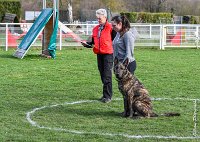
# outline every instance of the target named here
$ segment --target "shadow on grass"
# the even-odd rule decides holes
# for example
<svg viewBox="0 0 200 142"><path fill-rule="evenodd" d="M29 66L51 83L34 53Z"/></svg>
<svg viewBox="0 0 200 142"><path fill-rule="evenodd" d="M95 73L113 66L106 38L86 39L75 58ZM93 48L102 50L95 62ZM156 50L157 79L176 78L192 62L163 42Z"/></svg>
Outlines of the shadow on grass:
<svg viewBox="0 0 200 142"><path fill-rule="evenodd" d="M117 118L122 117L120 114L120 112L113 111L109 110L110 111L106 110L101 109L103 110L96 109L95 111L95 109L87 110L80 109L74 108L67 108L66 112L71 115L79 115L85 117L92 117L90 116L99 117L108 117Z"/></svg>
<svg viewBox="0 0 200 142"><path fill-rule="evenodd" d="M24 56L23 60L24 59L28 60L37 59L52 59L50 58L42 57L41 55L37 54L32 54ZM13 56L14 55L3 54L1 56L0 54L0 58L11 59L21 59Z"/></svg>
<svg viewBox="0 0 200 142"><path fill-rule="evenodd" d="M63 106L60 108L59 109L60 112L58 113L62 112L61 113L65 114L66 112L71 115L78 115L86 117L92 117L90 116L99 117L108 117L117 118L122 117L120 110L119 112L116 110L111 110L106 106L108 105L112 105L110 104L101 104L104 105L100 108L102 109L94 108L88 108L83 109L75 107L71 107ZM58 109L57 107L56 112ZM52 111L54 111L53 109Z"/></svg>
<svg viewBox="0 0 200 142"><path fill-rule="evenodd" d="M5 58L12 59L17 58L12 55L2 54L4 55L0 55L0 58Z"/></svg>
<svg viewBox="0 0 200 142"><path fill-rule="evenodd" d="M36 54L30 54L23 57L26 59L43 59L41 58L45 59L47 58L40 56L42 55Z"/></svg>

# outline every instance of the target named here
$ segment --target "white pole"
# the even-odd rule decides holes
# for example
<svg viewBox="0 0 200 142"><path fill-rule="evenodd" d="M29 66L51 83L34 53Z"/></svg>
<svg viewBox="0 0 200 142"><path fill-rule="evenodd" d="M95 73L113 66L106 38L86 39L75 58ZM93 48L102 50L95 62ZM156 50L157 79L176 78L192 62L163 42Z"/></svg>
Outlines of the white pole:
<svg viewBox="0 0 200 142"><path fill-rule="evenodd" d="M47 8L46 7L46 0L43 0L43 9Z"/></svg>
<svg viewBox="0 0 200 142"><path fill-rule="evenodd" d="M54 8L54 19L56 17L56 13L57 5L57 0L54 0L54 4L53 2Z"/></svg>
<svg viewBox="0 0 200 142"><path fill-rule="evenodd" d="M162 25L160 27L160 49L164 50L165 49L166 41L166 26Z"/></svg>
<svg viewBox="0 0 200 142"><path fill-rule="evenodd" d="M62 30L60 26L60 46L59 47L61 51L62 49Z"/></svg>
<svg viewBox="0 0 200 142"><path fill-rule="evenodd" d="M86 35L89 35L89 27L87 26L89 26L87 22L86 27Z"/></svg>
<svg viewBox="0 0 200 142"><path fill-rule="evenodd" d="M162 35L163 29L162 25L160 25L160 49L162 49L162 39L163 33Z"/></svg>
<svg viewBox="0 0 200 142"><path fill-rule="evenodd" d="M150 28L149 33L150 31L149 35L150 34L149 38L151 39L152 37L152 25L150 23Z"/></svg>
<svg viewBox="0 0 200 142"><path fill-rule="evenodd" d="M166 38L167 31L167 27L166 26L162 26L163 31L162 32L162 48L164 51L166 43L166 40L167 36Z"/></svg>
<svg viewBox="0 0 200 142"><path fill-rule="evenodd" d="M8 51L8 32L9 28L8 30L8 24L6 24L6 51Z"/></svg>
<svg viewBox="0 0 200 142"><path fill-rule="evenodd" d="M54 8L53 12L54 10L53 15L54 13L53 20L53 24L55 22L56 14L56 10L58 10L59 6L59 0L53 0L53 10ZM54 24L53 25L54 27Z"/></svg>
<svg viewBox="0 0 200 142"><path fill-rule="evenodd" d="M195 38L195 42L197 49L199 49L198 45L199 41L199 28L200 27L196 26Z"/></svg>
<svg viewBox="0 0 200 142"><path fill-rule="evenodd" d="M42 33L42 54L46 54L44 53L43 52L43 51L45 48L44 49L45 45L45 30L43 30ZM46 9L46 0L43 0L43 9Z"/></svg>

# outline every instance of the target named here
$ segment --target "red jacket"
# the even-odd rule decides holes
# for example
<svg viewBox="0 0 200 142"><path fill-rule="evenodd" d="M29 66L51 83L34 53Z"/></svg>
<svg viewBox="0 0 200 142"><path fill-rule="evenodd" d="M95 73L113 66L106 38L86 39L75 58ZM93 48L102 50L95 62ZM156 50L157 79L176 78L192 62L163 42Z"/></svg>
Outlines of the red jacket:
<svg viewBox="0 0 200 142"><path fill-rule="evenodd" d="M106 22L104 28L101 32L100 38L98 38L99 25L98 24L95 28L94 26L93 33L93 35L92 36L94 40L94 45L93 52L96 54L111 54L113 53L112 40L111 34L112 32L112 27L110 23Z"/></svg>

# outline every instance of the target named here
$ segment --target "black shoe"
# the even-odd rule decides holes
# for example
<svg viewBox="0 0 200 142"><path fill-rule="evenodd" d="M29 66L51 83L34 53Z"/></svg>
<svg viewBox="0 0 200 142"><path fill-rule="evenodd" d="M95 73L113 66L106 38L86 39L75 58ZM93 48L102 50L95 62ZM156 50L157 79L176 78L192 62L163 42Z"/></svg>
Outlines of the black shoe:
<svg viewBox="0 0 200 142"><path fill-rule="evenodd" d="M103 104L104 103L108 103L111 102L111 99L107 98L106 98L102 99Z"/></svg>

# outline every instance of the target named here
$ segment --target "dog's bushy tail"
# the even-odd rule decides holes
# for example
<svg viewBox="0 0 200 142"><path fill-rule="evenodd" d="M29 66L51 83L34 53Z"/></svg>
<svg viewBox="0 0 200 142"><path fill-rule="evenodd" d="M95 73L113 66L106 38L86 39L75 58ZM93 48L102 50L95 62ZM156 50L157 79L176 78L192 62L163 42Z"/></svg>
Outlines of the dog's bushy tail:
<svg viewBox="0 0 200 142"><path fill-rule="evenodd" d="M150 117L158 117L159 115L153 112L150 114Z"/></svg>
<svg viewBox="0 0 200 142"><path fill-rule="evenodd" d="M174 112L169 112L161 114L161 116L171 117L176 116L180 116L180 113Z"/></svg>

